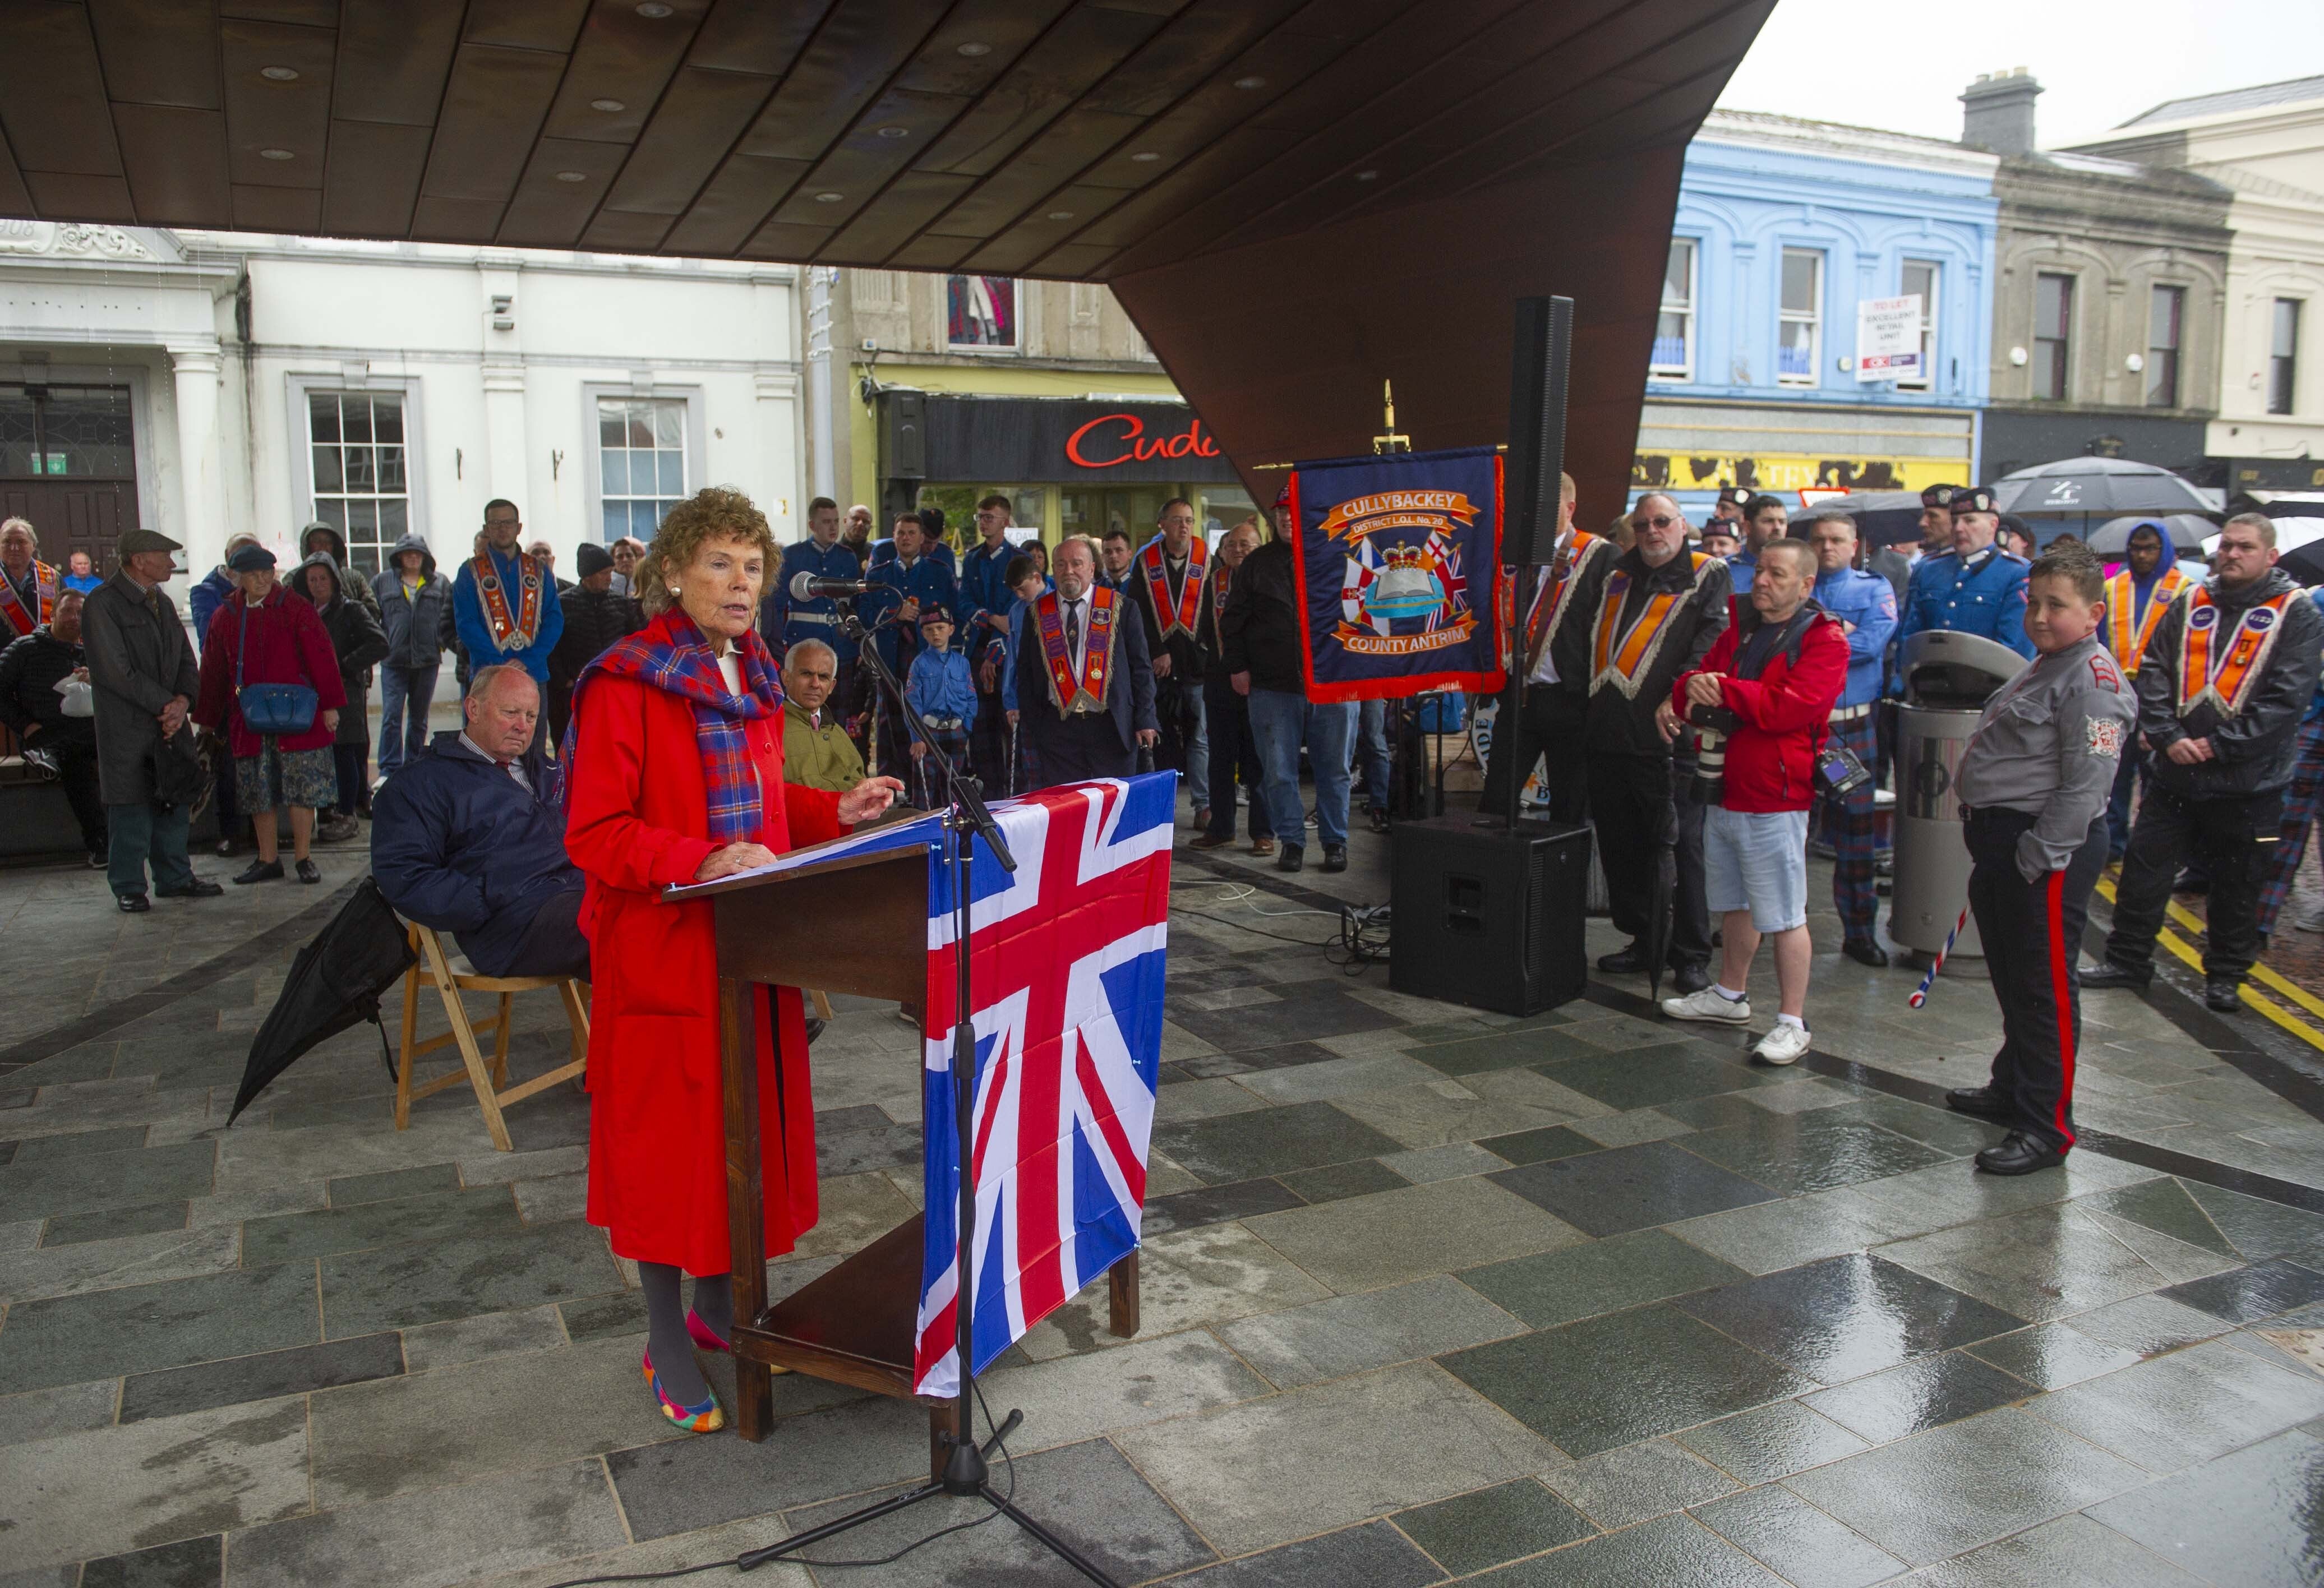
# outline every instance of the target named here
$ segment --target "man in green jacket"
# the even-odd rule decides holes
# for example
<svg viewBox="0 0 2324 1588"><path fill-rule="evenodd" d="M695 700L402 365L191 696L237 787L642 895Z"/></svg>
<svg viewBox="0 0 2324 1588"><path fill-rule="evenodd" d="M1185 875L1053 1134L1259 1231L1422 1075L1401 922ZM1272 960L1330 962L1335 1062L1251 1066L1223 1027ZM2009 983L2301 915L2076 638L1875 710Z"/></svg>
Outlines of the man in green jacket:
<svg viewBox="0 0 2324 1588"><path fill-rule="evenodd" d="M826 705L836 685L837 661L833 648L820 640L804 639L792 643L783 663L782 680L785 697L783 734L784 780L789 784L842 793L853 788L866 776L862 754Z"/></svg>

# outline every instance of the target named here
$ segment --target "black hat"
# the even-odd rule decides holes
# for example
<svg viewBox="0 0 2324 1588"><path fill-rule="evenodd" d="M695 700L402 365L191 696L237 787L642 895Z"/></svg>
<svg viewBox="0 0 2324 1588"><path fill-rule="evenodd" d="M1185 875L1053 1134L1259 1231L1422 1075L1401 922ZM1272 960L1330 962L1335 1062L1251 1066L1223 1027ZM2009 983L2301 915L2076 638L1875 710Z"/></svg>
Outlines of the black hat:
<svg viewBox="0 0 2324 1588"><path fill-rule="evenodd" d="M274 553L262 545L252 543L238 548L228 559L226 565L231 571L243 573L275 568L278 560Z"/></svg>
<svg viewBox="0 0 2324 1588"><path fill-rule="evenodd" d="M1944 508L1948 506L1953 494L1964 487L1948 485L1936 485L1923 488L1920 494L1920 499L1923 507Z"/></svg>
<svg viewBox="0 0 2324 1588"><path fill-rule="evenodd" d="M1734 486L1726 486L1718 491L1716 501L1718 505L1734 505L1739 507L1751 494L1745 489Z"/></svg>
<svg viewBox="0 0 2324 1588"><path fill-rule="evenodd" d="M1968 512L1993 512L1997 511L1994 494L1986 487L1967 486L1955 488L1950 492L1950 498L1944 504L1954 514Z"/></svg>
<svg viewBox="0 0 2324 1588"><path fill-rule="evenodd" d="M579 578L585 579L599 572L611 568L613 565L610 551L604 547L594 542L584 542L576 550L576 564Z"/></svg>
<svg viewBox="0 0 2324 1588"><path fill-rule="evenodd" d="M924 629L931 624L939 623L952 626L957 626L952 613L942 605L931 605L921 612L918 620L918 626Z"/></svg>

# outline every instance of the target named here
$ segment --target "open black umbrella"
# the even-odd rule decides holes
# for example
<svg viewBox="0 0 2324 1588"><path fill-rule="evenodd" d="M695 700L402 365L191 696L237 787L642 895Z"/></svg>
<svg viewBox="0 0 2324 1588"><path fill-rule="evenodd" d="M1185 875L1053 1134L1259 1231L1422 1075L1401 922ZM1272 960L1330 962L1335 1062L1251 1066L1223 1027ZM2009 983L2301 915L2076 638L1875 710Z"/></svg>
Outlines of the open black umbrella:
<svg viewBox="0 0 2324 1588"><path fill-rule="evenodd" d="M295 958L275 1003L254 1041L228 1124L272 1082L310 1048L362 1021L379 1022L379 998L402 976L414 959L406 931L372 878L361 881L345 907ZM383 1053L386 1050L384 1027L381 1029Z"/></svg>
<svg viewBox="0 0 2324 1588"><path fill-rule="evenodd" d="M1994 485L1997 511L2032 517L2106 519L2126 514L2161 514L2206 512L2211 504L2183 477L2158 466L2125 459L2092 456L2069 458L2015 471L2005 476Z"/></svg>
<svg viewBox="0 0 2324 1588"><path fill-rule="evenodd" d="M2087 544L2091 552L2103 556L2122 556L2127 553L2129 533L2142 524L2158 525L2164 531L2171 548L2179 556L2201 557L2204 539L2217 532L2217 526L2208 518L2191 512L2163 515L2128 515L2109 520L2089 537Z"/></svg>
<svg viewBox="0 0 2324 1588"><path fill-rule="evenodd" d="M1856 523L1860 543L1869 549L1917 542L1921 540L1920 515L1923 507L1917 491L1874 491L1819 497L1812 504L1792 516L1796 533L1804 536L1806 522L1815 512L1835 511L1847 512Z"/></svg>
<svg viewBox="0 0 2324 1588"><path fill-rule="evenodd" d="M2282 554L2276 566L2303 586L2324 585L2324 540L2310 540Z"/></svg>

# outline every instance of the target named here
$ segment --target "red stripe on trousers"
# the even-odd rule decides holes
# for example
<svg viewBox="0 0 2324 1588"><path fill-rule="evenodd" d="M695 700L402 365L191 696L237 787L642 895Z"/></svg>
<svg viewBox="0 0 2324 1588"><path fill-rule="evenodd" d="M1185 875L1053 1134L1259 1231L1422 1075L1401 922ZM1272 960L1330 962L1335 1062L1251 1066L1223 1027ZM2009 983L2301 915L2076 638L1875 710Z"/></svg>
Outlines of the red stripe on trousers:
<svg viewBox="0 0 2324 1588"><path fill-rule="evenodd" d="M2062 900L2065 869L2050 872L2046 888L2052 978L2061 1068L2061 1080L2054 1113L2054 1126L2067 1149L2075 1144L2075 1138L2066 1122L2075 1068L2075 1044L2072 995L2068 975L2067 946L2063 934Z"/></svg>

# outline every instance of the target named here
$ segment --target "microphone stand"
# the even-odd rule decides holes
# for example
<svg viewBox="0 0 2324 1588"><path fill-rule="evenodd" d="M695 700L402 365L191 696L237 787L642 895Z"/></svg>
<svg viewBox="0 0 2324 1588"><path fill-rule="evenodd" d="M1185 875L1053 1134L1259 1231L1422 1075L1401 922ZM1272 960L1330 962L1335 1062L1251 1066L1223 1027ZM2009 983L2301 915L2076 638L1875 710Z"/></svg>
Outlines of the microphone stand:
<svg viewBox="0 0 2324 1588"><path fill-rule="evenodd" d="M1113 1580L999 1491L991 1483L988 1454L1024 1421L1021 1410L1011 1409L982 1447L973 1440L972 1417L976 1188L972 1155L976 1058L970 952L972 858L975 841L981 837L1004 871L1013 874L1018 866L973 780L962 777L937 752L910 708L903 687L877 649L874 630L848 611L837 624L843 636L860 642L860 660L900 715L908 741L924 746L921 761L936 764L946 795L947 863L951 868L954 961L952 1067L954 1147L959 1182L956 1240L955 1347L958 1372L954 1415L955 1432L941 1436L949 1451L940 1476L865 1508L737 1558L736 1567L742 1572L939 1495L982 1499L1093 1583L1116 1588Z"/></svg>

